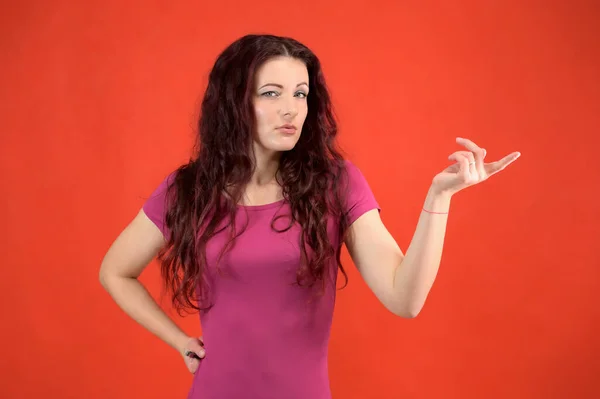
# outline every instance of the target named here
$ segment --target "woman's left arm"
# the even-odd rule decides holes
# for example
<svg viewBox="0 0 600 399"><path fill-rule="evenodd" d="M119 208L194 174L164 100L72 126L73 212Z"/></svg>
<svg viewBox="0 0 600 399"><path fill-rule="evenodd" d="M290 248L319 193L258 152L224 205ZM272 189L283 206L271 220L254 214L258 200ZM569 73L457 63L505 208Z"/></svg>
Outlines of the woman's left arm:
<svg viewBox="0 0 600 399"><path fill-rule="evenodd" d="M520 156L520 152L514 152L495 162L483 163L487 152L468 139L458 138L456 142L466 147L466 151L457 151L448 157L456 162L434 177L432 184L426 196L418 223L411 241L404 255L398 245L384 225L377 210L372 210L359 217L350 227L345 242L351 257L366 283L385 307L393 313L401 317L410 318L416 317L423 307L437 274L441 261L450 203L453 195L465 188L482 182L502 170Z"/></svg>

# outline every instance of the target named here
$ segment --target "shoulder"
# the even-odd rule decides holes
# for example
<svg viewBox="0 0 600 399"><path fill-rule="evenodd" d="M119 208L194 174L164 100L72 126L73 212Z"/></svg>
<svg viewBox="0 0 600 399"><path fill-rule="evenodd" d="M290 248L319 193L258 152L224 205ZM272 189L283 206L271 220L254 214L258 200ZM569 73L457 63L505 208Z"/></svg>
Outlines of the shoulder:
<svg viewBox="0 0 600 399"><path fill-rule="evenodd" d="M358 166L350 160L348 159L344 159L343 164L343 166L345 170L350 178L355 178L359 176L362 176L362 172Z"/></svg>
<svg viewBox="0 0 600 399"><path fill-rule="evenodd" d="M342 174L343 179L342 180L343 187L348 190L347 194L362 192L366 190L370 192L371 190L369 183L367 180L360 167L350 160L345 159L342 165L345 173Z"/></svg>
<svg viewBox="0 0 600 399"><path fill-rule="evenodd" d="M345 211L349 218L350 224L367 211L375 209L380 210L380 207L370 186L362 171L356 164L349 160L344 160L343 165L345 172L345 178L343 179L342 194L345 204Z"/></svg>
<svg viewBox="0 0 600 399"><path fill-rule="evenodd" d="M153 190L143 204L142 209L145 215L160 229L162 233L166 235L167 232L165 220L167 210L171 202L167 199L172 198L173 191L171 189L177 176L178 170L176 170L169 173L156 183Z"/></svg>

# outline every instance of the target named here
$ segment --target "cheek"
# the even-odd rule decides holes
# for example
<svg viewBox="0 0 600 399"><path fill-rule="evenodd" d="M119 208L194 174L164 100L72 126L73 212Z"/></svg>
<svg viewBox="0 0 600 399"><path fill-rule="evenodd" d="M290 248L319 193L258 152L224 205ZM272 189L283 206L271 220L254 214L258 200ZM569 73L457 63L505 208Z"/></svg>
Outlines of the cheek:
<svg viewBox="0 0 600 399"><path fill-rule="evenodd" d="M297 116L300 116L303 124L307 116L308 110L306 106L304 106L301 111L299 115Z"/></svg>
<svg viewBox="0 0 600 399"><path fill-rule="evenodd" d="M255 108L256 119L258 127L265 126L263 125L268 125L270 122L271 116L271 112L270 112L268 107L264 106L260 106Z"/></svg>

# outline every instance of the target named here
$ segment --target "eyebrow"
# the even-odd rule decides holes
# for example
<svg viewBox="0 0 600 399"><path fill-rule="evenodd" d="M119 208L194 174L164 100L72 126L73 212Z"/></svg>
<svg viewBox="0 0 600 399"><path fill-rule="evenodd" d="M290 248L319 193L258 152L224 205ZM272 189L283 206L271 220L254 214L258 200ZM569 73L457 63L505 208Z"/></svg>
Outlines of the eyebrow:
<svg viewBox="0 0 600 399"><path fill-rule="evenodd" d="M259 90L267 86L274 86L283 89L283 86L279 84L273 83L267 83L259 88ZM305 82L300 82L296 87L303 85L310 86Z"/></svg>

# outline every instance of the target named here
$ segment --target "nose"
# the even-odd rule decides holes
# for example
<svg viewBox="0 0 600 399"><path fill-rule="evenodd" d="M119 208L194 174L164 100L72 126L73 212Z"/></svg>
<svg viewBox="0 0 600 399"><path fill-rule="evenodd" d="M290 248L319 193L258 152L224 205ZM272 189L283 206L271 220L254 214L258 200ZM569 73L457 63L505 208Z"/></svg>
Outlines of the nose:
<svg viewBox="0 0 600 399"><path fill-rule="evenodd" d="M298 113L296 104L294 100L295 100L295 98L293 99L282 99L281 104L281 111L280 109L281 114L285 117L289 117L290 119L294 118L297 114Z"/></svg>

